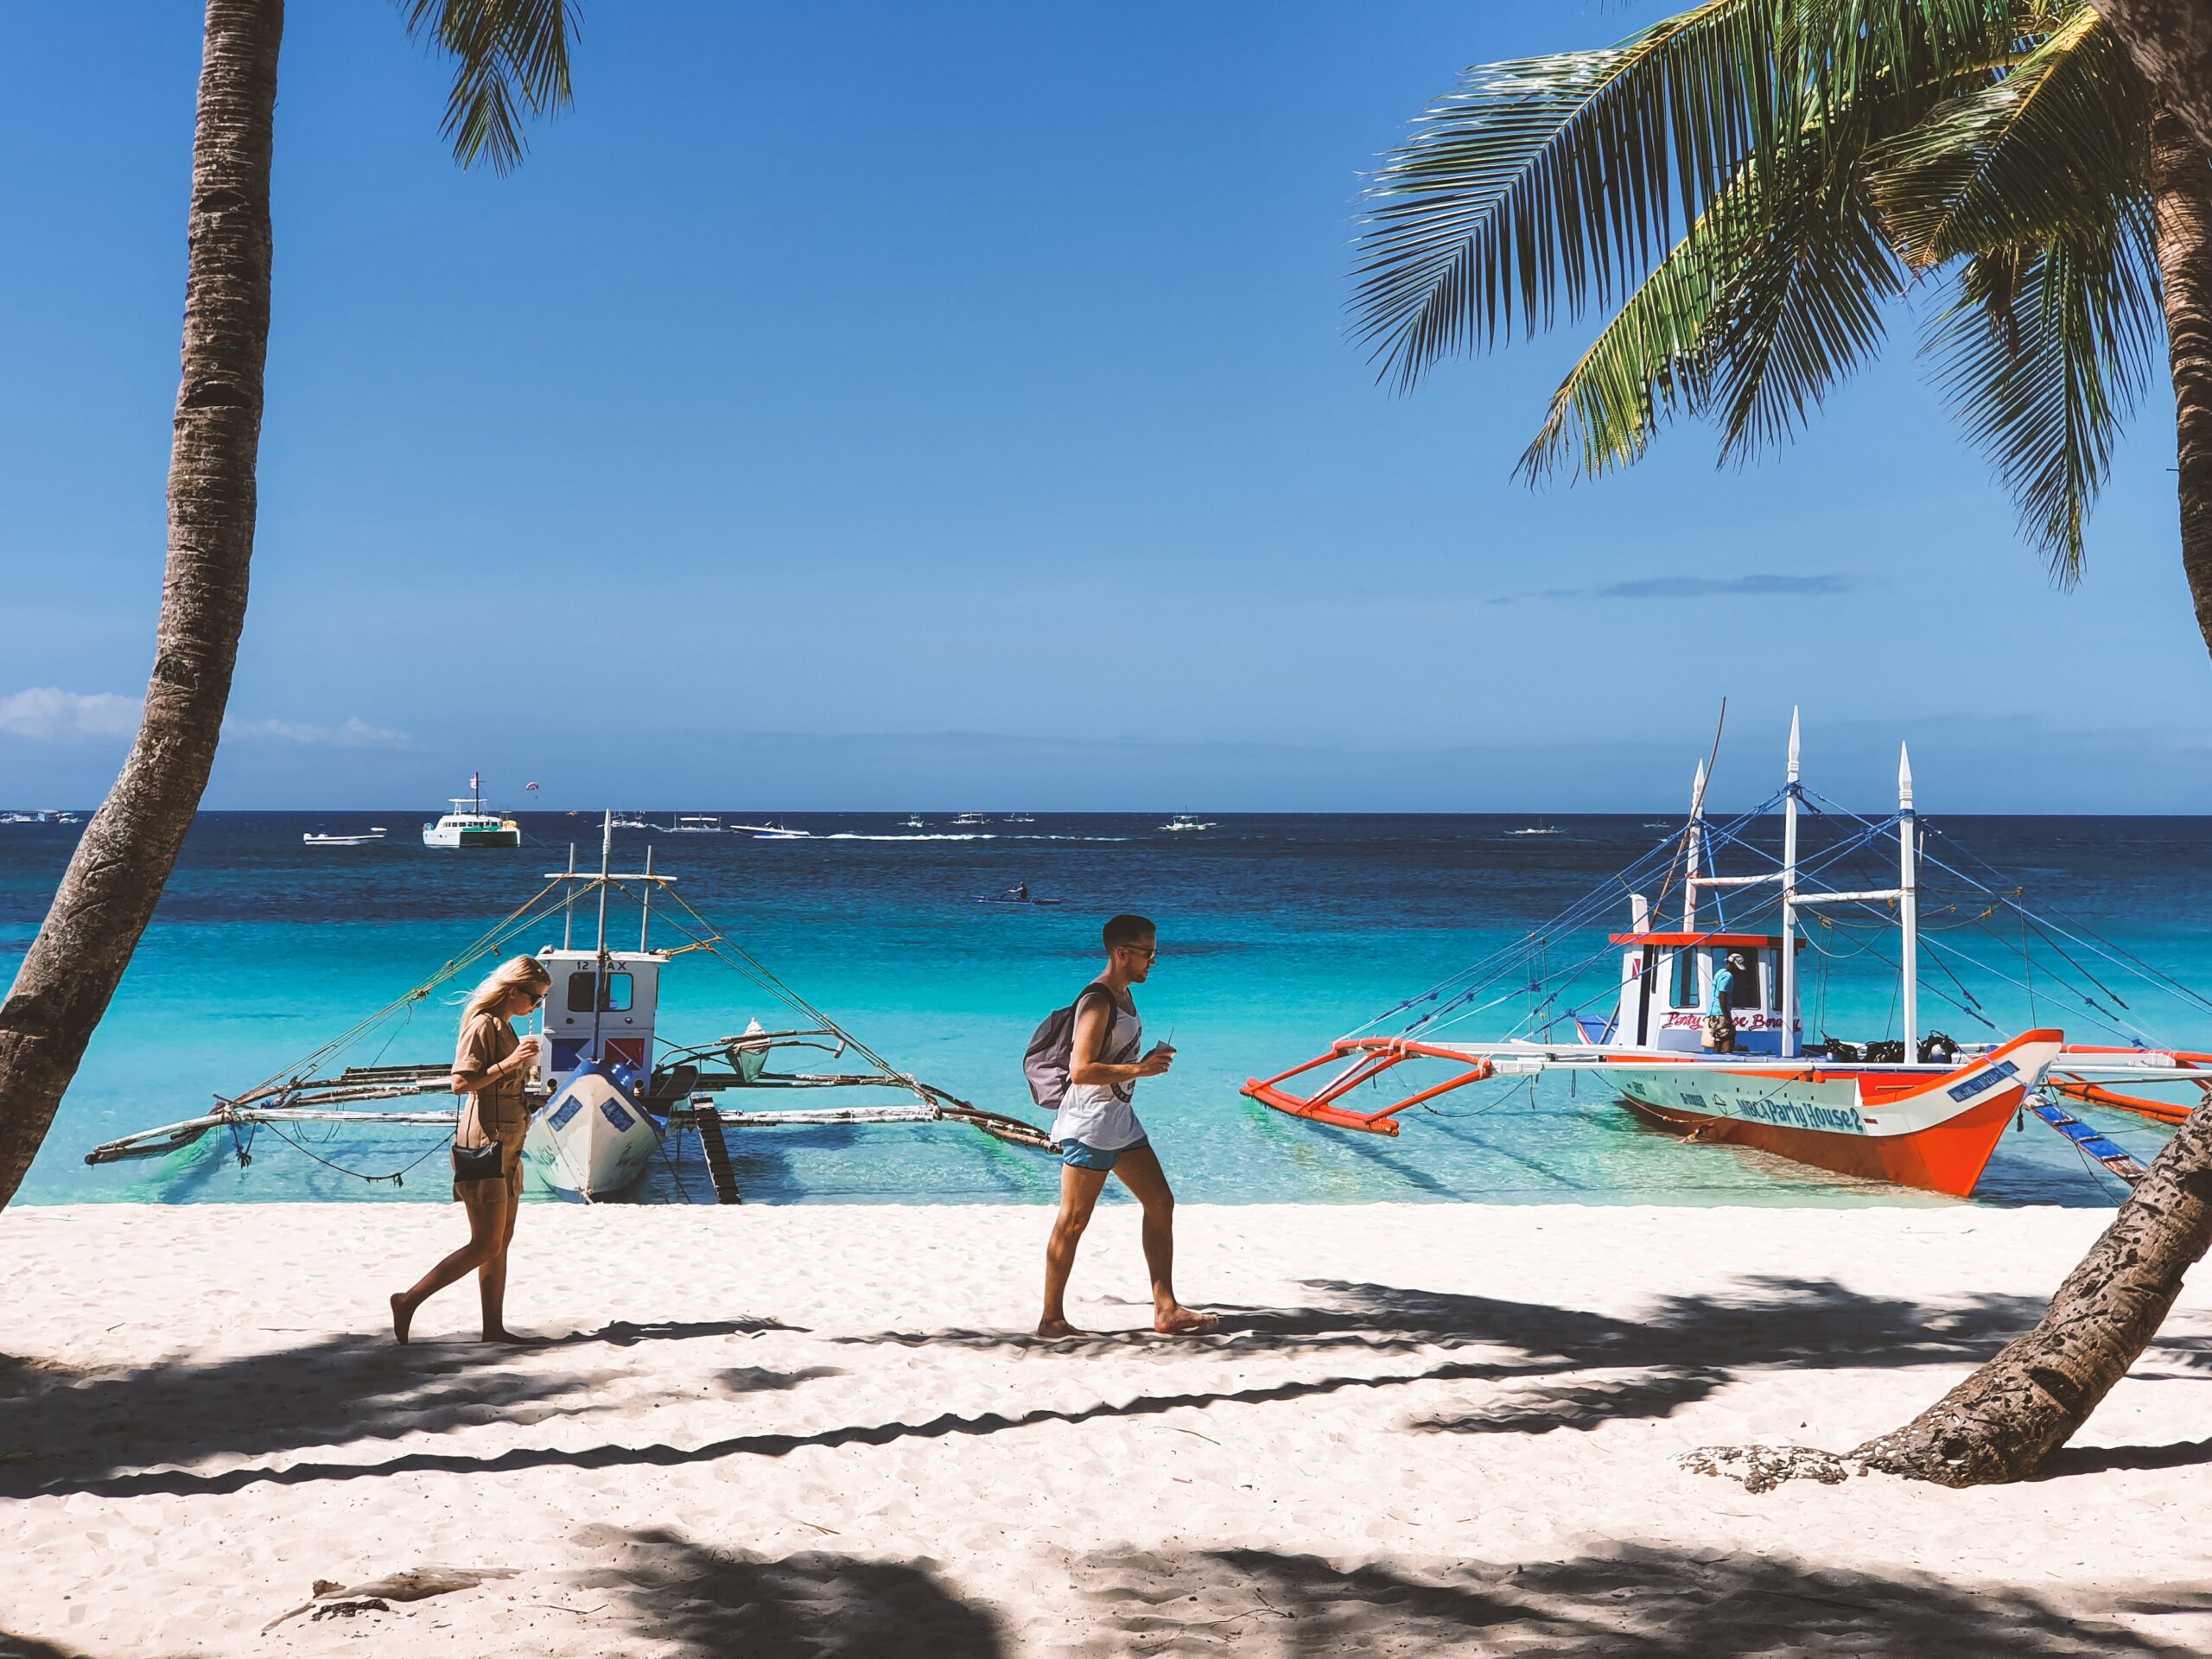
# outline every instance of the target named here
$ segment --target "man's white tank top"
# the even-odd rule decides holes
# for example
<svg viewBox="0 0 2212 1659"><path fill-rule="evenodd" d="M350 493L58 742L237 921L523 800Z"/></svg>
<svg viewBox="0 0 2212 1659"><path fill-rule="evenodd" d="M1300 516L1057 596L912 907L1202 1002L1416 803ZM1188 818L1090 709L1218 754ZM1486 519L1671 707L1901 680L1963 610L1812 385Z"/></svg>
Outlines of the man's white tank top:
<svg viewBox="0 0 2212 1659"><path fill-rule="evenodd" d="M1147 1138L1132 1106L1134 1083L1117 1085L1071 1084L1063 1097L1051 1132L1052 1140L1063 1143L1074 1140L1101 1150L1116 1150ZM1113 1027L1099 1053L1102 1059L1134 1062L1142 1048L1141 1017L1115 1001Z"/></svg>

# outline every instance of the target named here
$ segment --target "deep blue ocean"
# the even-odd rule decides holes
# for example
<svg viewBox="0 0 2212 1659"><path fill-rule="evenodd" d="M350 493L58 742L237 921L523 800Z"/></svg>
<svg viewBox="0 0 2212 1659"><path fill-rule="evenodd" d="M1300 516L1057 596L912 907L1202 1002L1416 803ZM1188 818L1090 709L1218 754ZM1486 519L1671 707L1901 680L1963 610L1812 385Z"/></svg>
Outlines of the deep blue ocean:
<svg viewBox="0 0 2212 1659"><path fill-rule="evenodd" d="M1615 968L1603 934L1629 924L1618 872L1671 833L1638 817L1559 817L1535 836L1530 817L1224 816L1202 834L1164 833L1160 815L1048 815L959 830L938 813L918 833L891 814L784 814L810 841L617 832L617 867L635 868L647 845L688 900L790 984L902 1068L987 1108L1029 1114L1019 1061L1031 1029L1096 970L1099 922L1122 909L1157 919L1162 955L1140 1001L1149 1036L1174 1035L1176 1070L1141 1090L1137 1106L1182 1197L1198 1202L1433 1200L1927 1205L1950 1201L1829 1175L1738 1149L1688 1144L1646 1126L1585 1080L1482 1085L1411 1113L1395 1141L1290 1121L1239 1097L1244 1078L1281 1071L1612 882L1599 925L1545 942L1550 963L1592 963L1585 991L1598 1003ZM526 813L522 850L455 853L421 846L418 812L205 814L22 1192L24 1202L445 1201L435 1131L257 1135L244 1165L226 1134L158 1160L88 1168L81 1155L98 1141L183 1118L284 1068L414 986L540 887L575 842L595 861L596 817ZM2185 998L2154 993L2075 942L2092 931L2116 952L2200 988L2212 988L2212 820L1942 818L1933 848L1970 850L2077 931L2046 941L1938 870L1926 874L1930 954L1921 1024L1978 1040L2037 1023L2063 1025L2074 1039L2212 1046L2212 1020ZM1046 1203L1057 1191L1056 1165L959 1125L745 1130L731 1141L748 1202ZM1872 927L1829 929L1803 992L1808 1033L1895 1036L1894 935ZM2033 1120L2002 1141L1975 1201L2111 1205L2117 1185ZM751 983L696 951L666 969L661 1034L696 1041L788 1021ZM21 957L79 833L67 825L0 823L0 962ZM349 1060L447 1060L470 974ZM658 1168L637 1196L643 1202L705 1201L710 1193L694 1149ZM2094 1113L2097 1126L2147 1159L2163 1132L2127 1115ZM302 831L389 825L387 842L356 848L303 847ZM1503 1036L1520 1005L1506 1003L1450 1035ZM1895 880L1895 851L1863 856L1858 880ZM1058 905L979 904L1019 883ZM635 943L636 910L617 909L613 938ZM404 1185L356 1178L402 1169L429 1154ZM827 1096L778 1095L764 1107L827 1105ZM2099 1012L2069 1010L2069 984Z"/></svg>

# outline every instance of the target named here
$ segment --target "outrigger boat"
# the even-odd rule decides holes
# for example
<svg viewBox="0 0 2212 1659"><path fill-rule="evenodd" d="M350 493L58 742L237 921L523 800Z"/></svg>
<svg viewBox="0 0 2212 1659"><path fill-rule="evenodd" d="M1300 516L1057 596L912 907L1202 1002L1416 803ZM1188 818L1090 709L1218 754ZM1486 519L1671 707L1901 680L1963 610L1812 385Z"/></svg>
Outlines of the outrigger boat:
<svg viewBox="0 0 2212 1659"><path fill-rule="evenodd" d="M1825 804L1840 837L1801 859L1800 813L1823 810L1800 783L1800 728L1793 711L1785 785L1777 797L1724 825L1706 818L1707 766L1698 766L1688 823L1619 878L1535 933L1339 1039L1323 1055L1243 1087L1244 1095L1280 1112L1336 1128L1397 1136L1402 1114L1478 1084L1562 1071L1591 1074L1637 1114L1694 1140L1752 1147L1821 1169L1964 1197L1972 1193L2005 1128L2031 1113L2124 1181L2140 1178L2143 1163L2066 1107L2108 1107L2171 1125L2212 1093L2212 1055L2158 1046L2121 1024L2127 1005L2082 963L2094 958L2108 977L2133 975L2179 998L2195 1015L2212 1014L2212 1001L2085 929L2028 911L2018 890L1946 863L1992 914L2009 910L2073 965L2034 987L2045 998L2073 1001L2125 1041L2112 1046L2069 1046L2061 1029L2042 1026L1977 1044L1921 1032L1923 841L1929 830L1916 816L1909 755L1901 751L1897 814L1871 821ZM1897 1002L1906 1040L1804 1042L1798 989L1807 924L1854 912L1895 922L1901 941ZM1630 925L1560 976L1542 971L1567 934L1592 924L1626 887ZM1834 889L1820 876L1895 834L1895 879L1883 886ZM1526 998L1519 1028L1501 1040L1458 1040L1448 1026ZM1419 1062L1444 1062L1455 1074L1402 1096L1370 1102L1358 1093ZM1930 963L1949 979L1942 999L1997 1031L1952 963L1970 963L1957 946L1935 945ZM1568 1006L1577 976L1603 968L1618 949L1618 980L1596 1012ZM1726 1015L1735 1052L1716 1052L1715 981L1732 955L1741 958ZM1776 915L1773 931L1730 924L1719 912L1729 898ZM2118 1082L2184 1084L2194 1092L2181 1103L2113 1090ZM1780 858L1755 845L1750 830L1779 807ZM1771 868L1722 875L1714 855L1726 848ZM1657 915L1679 879L1680 922L1669 927ZM1634 887L1662 877L1658 905ZM1293 1080L1327 1069L1302 1095Z"/></svg>
<svg viewBox="0 0 2212 1659"><path fill-rule="evenodd" d="M978 1108L898 1068L781 982L674 892L677 877L652 871L650 849L642 873L612 872L613 814L604 821L599 872L577 872L573 850L566 871L549 872L539 892L420 986L276 1077L216 1103L212 1112L96 1146L85 1158L92 1165L181 1153L215 1132L227 1133L241 1164L249 1163L255 1133L264 1128L297 1146L294 1130L319 1124L334 1131L421 1128L454 1131L456 1105L365 1111L365 1105L449 1094L450 1062L340 1066L343 1057L375 1038L387 1039L429 995L557 920L563 944L533 952L552 976L541 1018L537 1102L523 1152L526 1167L555 1193L595 1202L633 1189L673 1136L696 1132L719 1201L738 1202L723 1131L827 1124L961 1122L1012 1143L1047 1150L1052 1143L1033 1122ZM739 1033L698 1043L673 1042L659 1030L660 978L674 957L702 951L735 969L798 1018L788 1028L766 1030L755 1018ZM819 1089L885 1089L906 1097L901 1103L778 1110L733 1109L719 1104L722 1095ZM836 1072L774 1071L770 1063L782 1052L810 1050L859 1058L862 1068ZM637 905L639 930L635 950L609 944L608 904L616 894ZM596 901L596 938L589 950L575 946L576 908ZM656 919L685 942L656 950L650 937Z"/></svg>

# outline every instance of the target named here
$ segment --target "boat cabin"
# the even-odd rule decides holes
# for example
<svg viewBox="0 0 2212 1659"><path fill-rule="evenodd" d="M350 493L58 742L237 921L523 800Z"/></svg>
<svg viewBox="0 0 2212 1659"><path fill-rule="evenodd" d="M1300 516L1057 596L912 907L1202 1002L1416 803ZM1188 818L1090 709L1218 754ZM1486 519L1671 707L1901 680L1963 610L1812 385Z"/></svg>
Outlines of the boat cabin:
<svg viewBox="0 0 2212 1659"><path fill-rule="evenodd" d="M1749 968L1734 977L1730 999L1738 1053L1780 1055L1783 1025L1781 936L1712 930L1662 931L1643 927L1611 937L1611 943L1624 947L1618 1011L1611 1027L1600 1039L1608 1046L1700 1052L1705 1051L1705 1020L1713 1010L1713 982L1732 953L1742 952ZM1796 1024L1798 1010L1791 1008L1788 1017Z"/></svg>
<svg viewBox="0 0 2212 1659"><path fill-rule="evenodd" d="M550 948L536 953L552 979L542 1012L543 1037L543 1074L556 1094L579 1071L598 1060L614 1070L626 1091L639 1098L652 1071L658 976L668 957L662 952L607 950L603 976L599 952Z"/></svg>

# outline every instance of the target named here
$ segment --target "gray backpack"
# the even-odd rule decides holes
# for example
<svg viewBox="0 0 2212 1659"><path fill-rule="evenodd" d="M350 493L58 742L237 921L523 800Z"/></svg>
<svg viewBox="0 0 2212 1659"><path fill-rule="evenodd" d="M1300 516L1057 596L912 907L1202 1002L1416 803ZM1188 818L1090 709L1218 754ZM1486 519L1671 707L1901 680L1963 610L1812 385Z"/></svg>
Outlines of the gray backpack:
<svg viewBox="0 0 2212 1659"><path fill-rule="evenodd" d="M1050 1014L1036 1029L1025 1052L1023 1068L1033 1101L1040 1109L1057 1114L1069 1088L1073 1034L1078 1014L1086 999L1095 995L1106 996L1114 1013L1118 1015L1118 1007L1105 987L1095 981L1084 987L1071 1004Z"/></svg>

